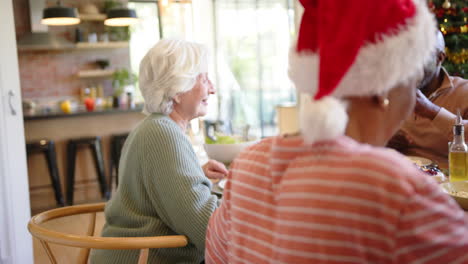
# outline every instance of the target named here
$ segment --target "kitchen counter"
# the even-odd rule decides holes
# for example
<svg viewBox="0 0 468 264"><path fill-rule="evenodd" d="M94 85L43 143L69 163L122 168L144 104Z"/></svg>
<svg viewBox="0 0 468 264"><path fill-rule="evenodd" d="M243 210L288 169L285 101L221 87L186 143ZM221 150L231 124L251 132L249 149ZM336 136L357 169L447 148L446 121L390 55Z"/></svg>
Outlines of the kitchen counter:
<svg viewBox="0 0 468 264"><path fill-rule="evenodd" d="M69 114L59 113L52 113L32 115L24 115L25 138L27 142L34 141L45 138L55 140L57 163L63 192L65 195L65 188L68 162L67 161L67 143L72 139L91 136L101 136L106 179L110 183L110 143L113 135L128 133L146 117L141 111L141 107L133 109L110 109L105 111L77 112ZM38 154L28 155L28 167L31 207L33 212L39 212L55 207L55 201L49 177L49 173L44 155ZM80 148L76 159L75 188L75 204L95 202L102 201L99 190L96 173L91 152L86 148Z"/></svg>
<svg viewBox="0 0 468 264"><path fill-rule="evenodd" d="M122 113L133 112L141 112L143 108L142 106L138 106L138 107L127 109L114 108L89 112L85 110L73 112L68 114L63 112L53 112L31 113L27 113L25 110L23 117L25 121L30 120L38 120L47 119L62 118L75 117L90 116L105 115Z"/></svg>

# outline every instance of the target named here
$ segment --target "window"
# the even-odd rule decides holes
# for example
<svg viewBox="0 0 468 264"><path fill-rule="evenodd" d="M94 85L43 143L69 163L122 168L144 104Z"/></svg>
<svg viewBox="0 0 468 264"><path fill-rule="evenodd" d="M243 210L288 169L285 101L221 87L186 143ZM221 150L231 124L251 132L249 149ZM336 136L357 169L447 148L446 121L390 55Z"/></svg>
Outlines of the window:
<svg viewBox="0 0 468 264"><path fill-rule="evenodd" d="M130 52L131 56L131 67L134 72L138 72L140 62L149 49L159 40L161 35L160 30L157 5L155 2L129 2L128 5L130 9L135 9L139 19L139 23L138 23L131 28Z"/></svg>
<svg viewBox="0 0 468 264"><path fill-rule="evenodd" d="M287 75L289 45L294 34L294 12L292 0L198 0L192 4L190 0L135 0L129 2L129 8L135 8L142 22L132 29L131 52L132 69L136 72L143 55L162 37L180 37L201 42L207 45L212 52L213 68L210 78L216 83L218 97L210 99L210 108L205 119L219 119L224 121L226 132L241 134L246 125L250 126L251 134L263 137L277 134L275 106L279 104L296 101L296 94Z"/></svg>
<svg viewBox="0 0 468 264"><path fill-rule="evenodd" d="M169 38L178 37L188 39L192 39L193 33L193 26L192 5L191 1L160 1L159 5L160 11L160 15L162 22L162 36L165 38Z"/></svg>
<svg viewBox="0 0 468 264"><path fill-rule="evenodd" d="M192 24L191 1L173 1L163 0L159 1L149 0L128 1L128 7L135 10L140 21L136 25L131 27L130 53L131 67L133 72L139 73L139 65L144 56L152 46L153 46L162 38L178 37L190 39L193 33ZM136 100L142 100L140 91L136 88L135 95Z"/></svg>
<svg viewBox="0 0 468 264"><path fill-rule="evenodd" d="M293 6L290 0L213 0L216 27L215 36L217 49L216 54L218 93L220 97L220 119L229 123L228 128L231 132L238 133L248 124L251 128L251 133L261 137L275 135L277 131L276 127L275 106L281 103L295 101L295 91L292 86L287 75L289 45L294 34L294 17Z"/></svg>

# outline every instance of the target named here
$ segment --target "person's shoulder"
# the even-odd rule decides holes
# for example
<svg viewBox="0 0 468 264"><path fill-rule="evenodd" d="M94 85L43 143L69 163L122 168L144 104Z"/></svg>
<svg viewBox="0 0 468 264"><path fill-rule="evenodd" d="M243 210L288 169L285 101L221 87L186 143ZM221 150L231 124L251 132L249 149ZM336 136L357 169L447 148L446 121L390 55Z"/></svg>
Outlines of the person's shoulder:
<svg viewBox="0 0 468 264"><path fill-rule="evenodd" d="M398 164L405 167L410 166L411 168L411 163L405 156L393 149L389 148L373 146L368 144L360 144L356 142L347 148L346 149L349 155L364 158L367 162L372 163L376 163L389 164L395 167L399 167Z"/></svg>
<svg viewBox="0 0 468 264"><path fill-rule="evenodd" d="M151 131L154 133L160 133L170 135L178 134L183 132L179 126L171 119L167 115L157 114L150 114L152 115L148 116L142 124L142 128L147 131Z"/></svg>
<svg viewBox="0 0 468 264"><path fill-rule="evenodd" d="M450 76L451 84L452 82L453 86L457 92L462 92L468 94L468 80L458 76Z"/></svg>
<svg viewBox="0 0 468 264"><path fill-rule="evenodd" d="M276 137L268 137L261 139L257 140L250 145L245 148L239 153L238 157L250 157L253 155L259 154L262 156L266 156L269 151Z"/></svg>
<svg viewBox="0 0 468 264"><path fill-rule="evenodd" d="M169 117L169 116L161 114L151 114L146 118L145 123L150 126L157 127L174 127L178 125Z"/></svg>
<svg viewBox="0 0 468 264"><path fill-rule="evenodd" d="M155 140L162 143L166 142L167 143L171 141L175 140L179 142L184 142L186 139L185 135L180 127L171 119L168 116L160 114L151 114L142 122L136 130L135 137L139 139L142 144L149 144L147 142L148 140L152 142Z"/></svg>
<svg viewBox="0 0 468 264"><path fill-rule="evenodd" d="M283 138L280 136L273 136L267 137L256 141L252 145L248 146L241 151L233 162L237 160L247 160L261 162L267 164L272 154L272 149L275 145L277 140Z"/></svg>
<svg viewBox="0 0 468 264"><path fill-rule="evenodd" d="M422 173L407 157L393 149L389 148L373 146L368 144L362 144L348 138L339 142L339 147L342 151L345 163L352 164L359 169L372 171L379 174L384 174L390 176L395 179L405 180L409 177L420 177Z"/></svg>
<svg viewBox="0 0 468 264"><path fill-rule="evenodd" d="M274 137L268 137L255 141L257 142L253 144L246 148L246 150L256 150L271 146L272 145L276 137L276 136Z"/></svg>

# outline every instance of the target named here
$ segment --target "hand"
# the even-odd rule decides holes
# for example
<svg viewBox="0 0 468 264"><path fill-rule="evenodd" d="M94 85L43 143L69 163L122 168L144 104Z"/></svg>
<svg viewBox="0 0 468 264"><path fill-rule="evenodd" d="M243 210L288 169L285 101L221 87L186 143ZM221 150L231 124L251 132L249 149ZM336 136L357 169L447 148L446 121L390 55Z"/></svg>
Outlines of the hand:
<svg viewBox="0 0 468 264"><path fill-rule="evenodd" d="M202 166L202 168L207 178L212 179L221 179L228 175L228 171L224 164L215 160L209 160L206 164Z"/></svg>
<svg viewBox="0 0 468 264"><path fill-rule="evenodd" d="M404 132L400 130L391 138L387 144L387 147L394 149L401 152L403 151L412 143L412 139Z"/></svg>
<svg viewBox="0 0 468 264"><path fill-rule="evenodd" d="M414 111L415 114L422 117L428 118L432 121L438 113L440 109L440 107L436 105L432 102L419 90L417 92L416 105Z"/></svg>

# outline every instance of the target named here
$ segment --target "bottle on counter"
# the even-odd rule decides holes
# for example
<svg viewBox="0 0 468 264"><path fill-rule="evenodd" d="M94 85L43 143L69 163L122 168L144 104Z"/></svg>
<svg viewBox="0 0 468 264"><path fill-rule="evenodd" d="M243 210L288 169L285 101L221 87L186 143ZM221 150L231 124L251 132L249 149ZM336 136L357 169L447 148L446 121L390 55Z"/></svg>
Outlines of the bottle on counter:
<svg viewBox="0 0 468 264"><path fill-rule="evenodd" d="M85 99L89 97L90 97L90 92L91 92L90 88L86 87L85 88L81 88L80 91L80 102L83 103L84 103Z"/></svg>
<svg viewBox="0 0 468 264"><path fill-rule="evenodd" d="M97 95L97 89L94 85L90 85L89 88L89 97L93 99L96 99Z"/></svg>
<svg viewBox="0 0 468 264"><path fill-rule="evenodd" d="M451 182L456 181L463 181L468 180L468 167L467 169L468 148L465 142L464 137L464 128L459 110L458 110L456 119L455 124L453 127L453 140L450 145L449 152L449 179Z"/></svg>
<svg viewBox="0 0 468 264"><path fill-rule="evenodd" d="M127 109L133 109L135 108L135 104L134 100L133 95L131 92L127 92Z"/></svg>

